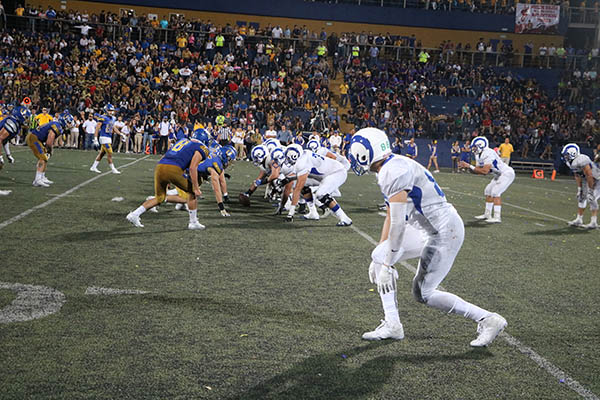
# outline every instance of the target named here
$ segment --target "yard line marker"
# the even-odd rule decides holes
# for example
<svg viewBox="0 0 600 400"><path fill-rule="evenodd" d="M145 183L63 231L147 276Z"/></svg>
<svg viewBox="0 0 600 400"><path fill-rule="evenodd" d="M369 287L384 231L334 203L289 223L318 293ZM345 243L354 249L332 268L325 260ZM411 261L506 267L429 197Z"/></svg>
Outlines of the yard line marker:
<svg viewBox="0 0 600 400"><path fill-rule="evenodd" d="M131 289L116 289L112 288L94 287L88 287L85 292L85 295L126 295L147 294L152 292L147 291Z"/></svg>
<svg viewBox="0 0 600 400"><path fill-rule="evenodd" d="M11 224L18 221L37 210L44 208L49 205L60 199L69 195L79 189L93 182L102 177L112 173L113 172L107 171L79 184L59 195L50 199L45 202L31 208L11 218L0 223L0 230ZM121 169L125 168L145 159L145 158L149 157L148 155L137 160L121 166Z"/></svg>
<svg viewBox="0 0 600 400"><path fill-rule="evenodd" d="M504 331L498 336L503 339L510 345L529 358L545 370L551 375L558 379L586 400L600 400L594 393L580 384L579 382L572 378L565 372L540 355L531 348L523 344L518 340ZM356 227L354 224L349 227L376 247L379 243L369 235ZM413 266L402 260L400 264L412 273L416 273L417 269ZM440 286L438 287L442 290L447 290Z"/></svg>
<svg viewBox="0 0 600 400"><path fill-rule="evenodd" d="M562 218L552 215L537 211L533 210L503 201L502 204L508 206L519 209L523 211L526 211L554 219L564 222L570 222L566 219ZM477 198L481 198L482 196L458 191L449 189L445 189L449 192L454 193L461 195L473 197Z"/></svg>

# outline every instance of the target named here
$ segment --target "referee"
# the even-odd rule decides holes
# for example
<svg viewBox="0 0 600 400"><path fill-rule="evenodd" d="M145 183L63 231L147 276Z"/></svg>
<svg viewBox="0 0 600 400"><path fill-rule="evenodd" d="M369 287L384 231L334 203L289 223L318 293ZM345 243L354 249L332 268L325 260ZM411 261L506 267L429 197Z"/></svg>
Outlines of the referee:
<svg viewBox="0 0 600 400"><path fill-rule="evenodd" d="M218 141L221 146L225 146L230 144L232 134L231 130L228 126L224 124L224 125L220 126L217 131L217 135Z"/></svg>

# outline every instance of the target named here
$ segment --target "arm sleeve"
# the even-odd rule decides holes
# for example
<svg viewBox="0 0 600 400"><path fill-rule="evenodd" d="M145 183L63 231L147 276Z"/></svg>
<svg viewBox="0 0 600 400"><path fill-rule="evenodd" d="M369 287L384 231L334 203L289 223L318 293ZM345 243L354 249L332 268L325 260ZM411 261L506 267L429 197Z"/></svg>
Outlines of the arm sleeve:
<svg viewBox="0 0 600 400"><path fill-rule="evenodd" d="M384 260L384 265L391 266L401 257L402 253L401 247L406 226L406 220L407 202L393 202L389 204L390 212L390 228L388 238L389 247Z"/></svg>

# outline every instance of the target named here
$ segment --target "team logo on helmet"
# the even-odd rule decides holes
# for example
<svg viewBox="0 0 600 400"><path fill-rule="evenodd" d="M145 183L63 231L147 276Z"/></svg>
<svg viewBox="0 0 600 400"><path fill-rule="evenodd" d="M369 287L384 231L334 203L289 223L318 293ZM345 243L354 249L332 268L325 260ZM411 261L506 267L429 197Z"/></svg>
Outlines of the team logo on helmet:
<svg viewBox="0 0 600 400"><path fill-rule="evenodd" d="M286 149L285 153L286 161L291 165L295 165L298 160L301 157L303 149L302 151L302 147L296 144L292 144Z"/></svg>
<svg viewBox="0 0 600 400"><path fill-rule="evenodd" d="M314 139L311 139L307 144L307 148L313 152L316 152L321 146L318 140Z"/></svg>
<svg viewBox="0 0 600 400"><path fill-rule="evenodd" d="M570 163L571 162L580 155L580 149L578 145L574 143L570 143L565 145L561 151L561 155L563 159L566 163Z"/></svg>
<svg viewBox="0 0 600 400"><path fill-rule="evenodd" d="M488 139L482 136L481 136L474 138L471 144L471 151L478 155L482 153L485 148L489 147L489 144Z"/></svg>
<svg viewBox="0 0 600 400"><path fill-rule="evenodd" d="M263 145L258 145L253 148L251 152L251 157L254 165L258 166L259 165L265 160L267 153L266 154L266 149Z"/></svg>

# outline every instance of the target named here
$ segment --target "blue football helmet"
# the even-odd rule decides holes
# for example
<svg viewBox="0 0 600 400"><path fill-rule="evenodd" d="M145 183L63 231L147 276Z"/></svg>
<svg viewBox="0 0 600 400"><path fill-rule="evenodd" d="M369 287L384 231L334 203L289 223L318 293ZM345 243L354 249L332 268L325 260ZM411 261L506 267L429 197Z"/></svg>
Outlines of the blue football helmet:
<svg viewBox="0 0 600 400"><path fill-rule="evenodd" d="M18 106L12 110L11 115L12 116L20 123L24 123L27 119L31 118L32 114L28 107L22 106Z"/></svg>
<svg viewBox="0 0 600 400"><path fill-rule="evenodd" d="M69 127L73 125L74 123L74 119L72 115L71 115L67 109L60 114L58 120L60 124L64 127Z"/></svg>
<svg viewBox="0 0 600 400"><path fill-rule="evenodd" d="M104 111L109 114L114 113L116 112L116 108L110 103L107 103L104 108Z"/></svg>
<svg viewBox="0 0 600 400"><path fill-rule="evenodd" d="M206 145L209 143L209 136L205 129L200 128L200 129L195 130L192 134L192 138L196 139L197 140Z"/></svg>
<svg viewBox="0 0 600 400"><path fill-rule="evenodd" d="M237 152L232 146L228 145L220 148L220 158L224 165L226 165L233 161L237 158Z"/></svg>

